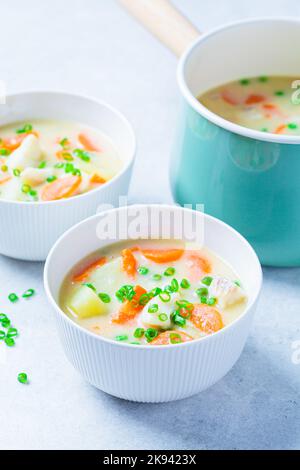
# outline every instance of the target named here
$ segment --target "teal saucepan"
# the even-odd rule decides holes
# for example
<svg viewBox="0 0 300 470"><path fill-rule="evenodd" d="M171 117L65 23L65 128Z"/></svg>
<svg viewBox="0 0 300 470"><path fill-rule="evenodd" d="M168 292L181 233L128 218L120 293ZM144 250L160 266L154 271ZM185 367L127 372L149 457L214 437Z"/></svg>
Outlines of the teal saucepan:
<svg viewBox="0 0 300 470"><path fill-rule="evenodd" d="M181 57L178 68L178 80L182 98L182 106L177 134L173 150L171 168L171 182L174 199L180 204L203 204L205 212L223 220L235 228L247 238L256 250L263 264L278 266L300 266L300 136L277 135L249 129L230 122L211 112L197 100L197 96L212 88L246 76L277 75L300 77L300 62L297 57L300 41L300 21L290 18L266 18L244 21L224 26L202 36L167 0L120 0L126 7L174 52ZM295 92L291 87L291 94Z"/></svg>

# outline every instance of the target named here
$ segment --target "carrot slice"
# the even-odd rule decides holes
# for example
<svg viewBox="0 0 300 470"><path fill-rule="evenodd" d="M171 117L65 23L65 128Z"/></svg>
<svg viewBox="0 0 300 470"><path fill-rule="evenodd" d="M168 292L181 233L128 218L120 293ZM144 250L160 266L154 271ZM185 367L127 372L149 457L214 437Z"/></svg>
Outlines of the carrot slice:
<svg viewBox="0 0 300 470"><path fill-rule="evenodd" d="M83 146L86 151L96 152L100 152L100 149L95 146L91 141L85 134L82 133L78 135L78 140L82 146Z"/></svg>
<svg viewBox="0 0 300 470"><path fill-rule="evenodd" d="M236 96L234 94L231 90L223 90L221 93L221 97L226 103L231 105L234 106L241 104L240 99Z"/></svg>
<svg viewBox="0 0 300 470"><path fill-rule="evenodd" d="M266 98L262 95L254 94L250 94L247 98L245 102L248 105L260 103L264 101L265 99Z"/></svg>
<svg viewBox="0 0 300 470"><path fill-rule="evenodd" d="M141 250L142 253L144 257L156 263L167 263L171 262L176 261L181 258L185 250L181 249L168 249L164 250L154 249L147 249L145 250Z"/></svg>
<svg viewBox="0 0 300 470"><path fill-rule="evenodd" d="M278 126L275 131L275 134L279 134L283 133L284 129L285 131L286 125L284 124L282 124Z"/></svg>
<svg viewBox="0 0 300 470"><path fill-rule="evenodd" d="M223 328L224 326L221 315L216 308L209 306L201 304L195 304L191 317L191 320L195 326L205 333L207 334L211 334Z"/></svg>
<svg viewBox="0 0 300 470"><path fill-rule="evenodd" d="M92 273L94 271L105 264L107 260L105 257L101 257L87 266L81 271L75 275L74 274L73 281L76 282L82 282L86 280Z"/></svg>
<svg viewBox="0 0 300 470"><path fill-rule="evenodd" d="M132 300L126 300L122 305L118 313L112 318L112 322L115 323L122 324L134 319L137 314L140 313L144 306L138 303L142 295L148 292L141 286L138 285L134 288L135 294Z"/></svg>
<svg viewBox="0 0 300 470"><path fill-rule="evenodd" d="M52 182L45 185L42 190L41 197L43 201L49 201L56 200L69 197L73 195L77 190L81 182L81 177L73 175L72 176L62 177Z"/></svg>
<svg viewBox="0 0 300 470"><path fill-rule="evenodd" d="M200 280L204 275L211 272L211 267L210 263L200 252L194 251L186 251L185 258L186 265L189 270L189 277L192 282L196 282Z"/></svg>
<svg viewBox="0 0 300 470"><path fill-rule="evenodd" d="M25 138L29 135L34 135L37 137L39 137L39 135L36 130L35 132L34 130L29 132L20 134L11 138L5 139L3 141L3 147L7 149L8 150L13 151L17 149L22 143Z"/></svg>
<svg viewBox="0 0 300 470"><path fill-rule="evenodd" d="M90 181L91 183L96 184L103 184L107 181L106 180L96 173L95 173L91 176Z"/></svg>
<svg viewBox="0 0 300 470"><path fill-rule="evenodd" d="M137 262L133 254L131 249L123 249L121 255L122 253L122 265L123 269L127 274L130 278L135 278L137 270Z"/></svg>
<svg viewBox="0 0 300 470"><path fill-rule="evenodd" d="M6 174L2 174L1 176L0 174L0 184L3 184L10 180L12 178L11 176Z"/></svg>
<svg viewBox="0 0 300 470"><path fill-rule="evenodd" d="M194 338L187 334L181 331L173 330L170 331L166 331L158 335L153 341L148 344L153 345L167 345L171 344L184 343L193 340Z"/></svg>

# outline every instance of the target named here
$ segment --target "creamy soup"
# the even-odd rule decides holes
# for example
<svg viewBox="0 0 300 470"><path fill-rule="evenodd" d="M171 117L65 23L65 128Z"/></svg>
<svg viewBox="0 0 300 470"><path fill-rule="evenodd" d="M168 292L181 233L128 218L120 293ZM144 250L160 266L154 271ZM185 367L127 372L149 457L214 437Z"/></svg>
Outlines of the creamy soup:
<svg viewBox="0 0 300 470"><path fill-rule="evenodd" d="M120 171L122 164L116 149L110 139L98 130L75 122L43 120L34 120L29 123L15 123L0 128L0 198L9 200L22 201L51 201L78 195L96 188L104 184L112 178Z"/></svg>
<svg viewBox="0 0 300 470"><path fill-rule="evenodd" d="M264 76L253 78L245 78L238 81L231 82L213 89L199 96L199 100L206 108L225 119L239 125L264 132L279 134L296 135L300 135L300 104L296 96L297 92L291 85L297 78L290 77L274 76L270 77Z"/></svg>
<svg viewBox="0 0 300 470"><path fill-rule="evenodd" d="M139 241L134 242L118 243L110 246L84 260L73 268L64 281L60 293L60 306L69 317L80 325L96 334L124 343L158 345L174 344L189 341L209 335L223 328L238 318L244 312L247 302L247 295L236 274L226 262L207 249L172 241Z"/></svg>

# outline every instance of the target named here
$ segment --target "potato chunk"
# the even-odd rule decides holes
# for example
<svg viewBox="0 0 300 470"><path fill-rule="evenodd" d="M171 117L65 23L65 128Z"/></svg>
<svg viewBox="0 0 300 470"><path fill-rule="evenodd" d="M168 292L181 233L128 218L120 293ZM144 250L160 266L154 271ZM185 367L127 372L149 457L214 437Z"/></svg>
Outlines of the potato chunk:
<svg viewBox="0 0 300 470"><path fill-rule="evenodd" d="M28 167L35 167L40 160L42 155L42 152L39 143L38 139L35 135L31 134L25 138L20 146L15 150L11 154L7 161L7 166L11 169L19 168L17 169L22 170Z"/></svg>
<svg viewBox="0 0 300 470"><path fill-rule="evenodd" d="M210 287L210 295L217 298L219 304L222 308L226 308L232 306L245 300L246 299L246 295L243 289L234 282L225 278L219 277L214 277Z"/></svg>
<svg viewBox="0 0 300 470"><path fill-rule="evenodd" d="M74 295L70 302L70 306L72 310L77 316L79 319L83 319L92 317L106 314L108 310L107 305L101 301L96 292L95 292L90 288L83 285Z"/></svg>

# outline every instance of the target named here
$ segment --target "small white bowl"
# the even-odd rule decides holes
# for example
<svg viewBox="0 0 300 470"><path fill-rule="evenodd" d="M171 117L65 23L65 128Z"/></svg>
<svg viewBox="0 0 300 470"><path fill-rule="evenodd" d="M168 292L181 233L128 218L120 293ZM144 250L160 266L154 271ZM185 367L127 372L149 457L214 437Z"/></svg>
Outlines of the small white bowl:
<svg viewBox="0 0 300 470"><path fill-rule="evenodd" d="M69 230L56 242L47 259L44 274L44 282L47 295L54 309L59 333L66 355L72 364L87 381L107 393L128 400L144 402L164 402L179 399L193 395L207 388L222 378L231 368L240 356L250 329L262 283L262 273L260 264L256 255L249 243L236 231L221 221L205 214L175 206L134 206L138 211L142 209L151 210L155 221L160 214L162 220L166 220L171 213L177 218L192 212L198 221L204 223L204 244L228 262L238 274L249 296L249 301L245 312L234 322L220 331L202 339L176 345L159 346L123 344L97 335L81 327L69 318L60 308L58 302L60 288L65 276L74 265L90 253L113 242L100 240L97 235L98 223L109 215L113 218L117 216L126 221L127 212L132 206L117 209L99 214L84 221ZM150 224L141 225L143 238L149 238ZM162 238L162 228L155 223L155 238Z"/></svg>
<svg viewBox="0 0 300 470"><path fill-rule="evenodd" d="M70 120L82 123L97 128L108 136L114 143L123 162L123 169L116 176L103 186L81 195L61 200L45 202L23 202L0 200L0 253L15 258L34 261L44 261L50 249L59 236L66 230L80 221L96 213L100 205L109 204L115 207L119 205L119 196L127 196L136 149L135 136L131 126L122 114L107 104L92 98L60 92L48 91L34 91L8 95L6 99L6 104L0 106L0 126L19 121L29 121L33 119L47 119Z"/></svg>

